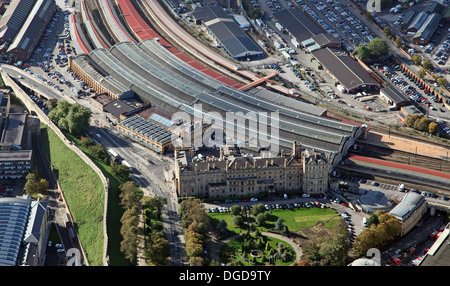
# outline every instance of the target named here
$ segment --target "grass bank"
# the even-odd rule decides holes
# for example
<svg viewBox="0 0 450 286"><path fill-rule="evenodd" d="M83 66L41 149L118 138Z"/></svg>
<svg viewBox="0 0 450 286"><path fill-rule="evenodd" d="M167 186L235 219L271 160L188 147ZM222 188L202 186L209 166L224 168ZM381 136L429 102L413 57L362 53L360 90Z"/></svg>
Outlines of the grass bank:
<svg viewBox="0 0 450 286"><path fill-rule="evenodd" d="M64 144L56 134L48 126L41 124L41 138L43 146L52 164L68 204L81 242L86 253L88 262L92 266L103 265L103 247L104 243L103 226L104 200L104 192L102 182L96 173L73 151Z"/></svg>

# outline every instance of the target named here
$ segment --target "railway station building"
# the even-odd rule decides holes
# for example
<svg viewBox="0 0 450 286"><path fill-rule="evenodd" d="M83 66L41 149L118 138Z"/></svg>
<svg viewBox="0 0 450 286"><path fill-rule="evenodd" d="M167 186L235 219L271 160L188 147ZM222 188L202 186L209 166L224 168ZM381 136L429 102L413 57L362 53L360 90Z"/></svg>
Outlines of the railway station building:
<svg viewBox="0 0 450 286"><path fill-rule="evenodd" d="M79 55L73 58L71 66L76 74L81 78L92 79L92 88L98 92L112 91L116 86L116 92L106 92L114 101L120 89L130 90L145 104L151 105L150 109L161 110L167 119L171 119L174 114L183 112L190 116L192 126L196 125L193 119L200 113L205 124L208 113L226 118L227 114L245 114L262 112L279 114L279 133L272 138L278 143L278 157L282 149L286 153L290 152L294 141L299 142L303 151L310 150L320 153L320 158L326 158L327 166L326 172L330 174L335 166L339 163L356 140L366 132L366 127L337 120L326 116L326 110L313 105L309 108L306 104L292 104L279 93L279 98L256 91L258 88L242 91L227 85L219 79L211 76L185 62L170 51L157 40L144 40L138 44L123 42L115 45L109 49L102 48L93 50L87 55ZM118 128L125 136L149 146L158 152L171 152L172 142L159 142L140 132L129 124L134 115L123 120ZM151 113L137 115L142 124L151 125L145 121L156 123L161 130L171 133L173 129L159 122L154 122ZM256 138L250 138L247 132L244 144ZM149 126L149 130L156 131L156 127ZM195 106L202 106L200 110Z"/></svg>

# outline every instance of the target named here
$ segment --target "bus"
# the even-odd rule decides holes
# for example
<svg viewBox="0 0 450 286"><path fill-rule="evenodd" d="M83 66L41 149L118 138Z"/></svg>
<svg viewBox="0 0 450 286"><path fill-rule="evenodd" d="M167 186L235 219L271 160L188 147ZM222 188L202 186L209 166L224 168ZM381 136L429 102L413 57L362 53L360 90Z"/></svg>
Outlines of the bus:
<svg viewBox="0 0 450 286"><path fill-rule="evenodd" d="M117 162L119 159L119 155L114 151L110 149L108 149L107 152L110 157L110 160L113 162Z"/></svg>
<svg viewBox="0 0 450 286"><path fill-rule="evenodd" d="M132 171L132 167L126 160L122 160L122 165L123 165L127 166L130 170L130 174Z"/></svg>

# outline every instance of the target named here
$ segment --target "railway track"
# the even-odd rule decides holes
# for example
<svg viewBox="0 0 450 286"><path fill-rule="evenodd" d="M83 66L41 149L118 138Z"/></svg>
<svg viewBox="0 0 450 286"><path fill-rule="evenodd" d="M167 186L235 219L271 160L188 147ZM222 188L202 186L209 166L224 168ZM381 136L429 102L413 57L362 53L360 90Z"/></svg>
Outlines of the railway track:
<svg viewBox="0 0 450 286"><path fill-rule="evenodd" d="M349 150L349 153L354 154L365 156L398 163L415 166L427 169L433 170L450 174L450 160L430 157L419 154L414 154L407 152L399 150L391 149L379 146L373 145L358 141L358 150Z"/></svg>

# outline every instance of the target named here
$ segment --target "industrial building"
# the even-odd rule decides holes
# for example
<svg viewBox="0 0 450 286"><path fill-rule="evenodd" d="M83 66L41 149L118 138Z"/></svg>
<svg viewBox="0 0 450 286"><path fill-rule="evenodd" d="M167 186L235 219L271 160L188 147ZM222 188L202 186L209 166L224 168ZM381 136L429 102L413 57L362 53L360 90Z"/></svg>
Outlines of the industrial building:
<svg viewBox="0 0 450 286"><path fill-rule="evenodd" d="M412 104L409 98L405 96L402 92L398 91L395 87L389 86L380 89L380 98L385 102L388 104L397 108L398 107Z"/></svg>
<svg viewBox="0 0 450 286"><path fill-rule="evenodd" d="M371 92L378 91L380 87L380 83L372 77L370 72L365 69L358 61L339 48L331 48L327 47L316 50L312 52L313 57L320 63L321 63L325 70L331 77L335 79L335 83L339 83L345 88L347 93L355 93L365 91Z"/></svg>
<svg viewBox="0 0 450 286"><path fill-rule="evenodd" d="M438 27L442 19L441 15L437 13L432 13L434 14L429 15L423 24L413 37L413 43L419 45L427 45L434 33Z"/></svg>
<svg viewBox="0 0 450 286"><path fill-rule="evenodd" d="M29 59L54 12L56 8L56 4L54 0L40 0L36 1L28 0L13 0L11 4L7 9L5 14L0 21L0 29L1 33L0 40L3 46L2 52L15 61L20 60L25 61Z"/></svg>
<svg viewBox="0 0 450 286"><path fill-rule="evenodd" d="M209 6L205 6L199 9L198 9L191 13L191 16L195 19L196 23L204 26L213 40L225 50L230 57L237 60L244 60L259 57L263 55L263 51L253 40L221 7ZM241 18L238 17L234 19L239 22L245 29L245 24Z"/></svg>
<svg viewBox="0 0 450 286"><path fill-rule="evenodd" d="M340 43L332 37L317 24L306 14L302 11L297 9L283 9L273 14L276 19L285 27L291 36L301 43L306 52L310 54L319 63L318 67L322 67L332 78L335 85L340 84L344 87L346 92L350 93L354 93L362 91L378 91L380 84L372 75L368 69L364 68L362 63L353 58L342 49Z"/></svg>

